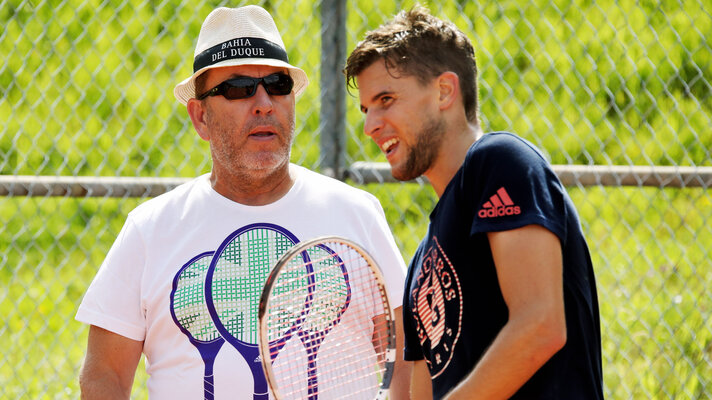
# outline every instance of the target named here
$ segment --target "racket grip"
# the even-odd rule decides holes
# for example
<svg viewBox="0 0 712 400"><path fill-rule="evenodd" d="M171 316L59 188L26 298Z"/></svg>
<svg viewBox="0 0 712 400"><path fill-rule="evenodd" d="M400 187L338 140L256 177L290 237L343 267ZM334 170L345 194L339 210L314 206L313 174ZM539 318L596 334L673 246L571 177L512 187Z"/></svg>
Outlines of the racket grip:
<svg viewBox="0 0 712 400"><path fill-rule="evenodd" d="M307 370L308 380L308 400L318 400L318 383L317 374L316 355L316 351L318 348L318 344L313 351L309 351L308 360L308 366Z"/></svg>
<svg viewBox="0 0 712 400"><path fill-rule="evenodd" d="M214 400L214 379L212 374L210 375L205 375L204 380L204 399L207 400Z"/></svg>

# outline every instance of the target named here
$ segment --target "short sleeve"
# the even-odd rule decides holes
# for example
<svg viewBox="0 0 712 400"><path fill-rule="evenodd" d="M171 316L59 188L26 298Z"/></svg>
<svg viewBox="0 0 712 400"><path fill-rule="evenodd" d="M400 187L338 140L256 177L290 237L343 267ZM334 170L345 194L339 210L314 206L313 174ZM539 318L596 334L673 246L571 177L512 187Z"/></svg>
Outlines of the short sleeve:
<svg viewBox="0 0 712 400"><path fill-rule="evenodd" d="M88 289L77 311L76 319L81 322L97 326L134 340L141 341L145 339L146 330L145 315L141 305L141 281L145 260L145 247L137 228L132 222L129 217L107 255L98 272Z"/></svg>
<svg viewBox="0 0 712 400"><path fill-rule="evenodd" d="M463 182L463 187L470 187L466 197L474 211L470 234L509 230L532 224L541 225L556 234L563 243L566 236L566 218L565 193L563 187L551 167L540 152L528 142L514 135L507 133L492 133L484 136L471 150L472 154L467 159L462 179L478 183L468 185Z"/></svg>

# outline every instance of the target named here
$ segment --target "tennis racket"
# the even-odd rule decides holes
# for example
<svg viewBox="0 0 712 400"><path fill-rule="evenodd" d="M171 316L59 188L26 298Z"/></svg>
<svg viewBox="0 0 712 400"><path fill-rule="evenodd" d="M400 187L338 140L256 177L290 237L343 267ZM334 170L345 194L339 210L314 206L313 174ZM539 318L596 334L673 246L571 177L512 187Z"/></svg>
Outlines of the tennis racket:
<svg viewBox="0 0 712 400"><path fill-rule="evenodd" d="M186 263L178 272L173 281L170 308L173 319L176 324L198 350L204 363L204 400L214 400L214 386L213 369L214 361L220 349L224 343L224 339L220 335L211 318L206 305L204 288L206 273L212 259L213 252L206 252L195 257Z"/></svg>
<svg viewBox="0 0 712 400"><path fill-rule="evenodd" d="M276 399L382 399L386 397L392 376L395 359L395 324L380 269L366 251L351 241L336 237L323 237L297 244L281 257L267 279L259 303L259 339L262 364L270 387ZM302 351L285 351L278 345L284 336L284 330L295 329L302 346ZM278 357L273 356L273 352L280 352Z"/></svg>
<svg viewBox="0 0 712 400"><path fill-rule="evenodd" d="M298 241L295 236L285 229L274 224L252 224L239 229L228 236L218 248L207 271L205 283L205 293L207 309L219 333L229 343L240 353L248 365L253 377L254 390L253 399L268 399L268 387L261 363L258 345L258 311L259 297L268 274L279 258L283 254ZM295 325L282 331L282 336L279 341L283 346L297 329ZM301 320L295 319L292 323L297 324Z"/></svg>

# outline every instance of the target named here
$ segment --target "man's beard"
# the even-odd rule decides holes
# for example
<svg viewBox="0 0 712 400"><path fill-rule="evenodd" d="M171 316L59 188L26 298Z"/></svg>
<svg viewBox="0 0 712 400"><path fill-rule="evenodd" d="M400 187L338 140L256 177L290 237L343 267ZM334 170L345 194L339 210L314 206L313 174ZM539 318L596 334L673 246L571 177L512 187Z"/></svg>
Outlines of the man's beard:
<svg viewBox="0 0 712 400"><path fill-rule="evenodd" d="M403 181L412 180L422 175L431 167L437 156L444 138L446 129L444 119L428 119L422 128L415 134L416 140L412 147L407 148L406 160L402 168L392 168L392 176L398 180Z"/></svg>
<svg viewBox="0 0 712 400"><path fill-rule="evenodd" d="M230 170L232 174L240 176L244 179L254 179L265 178L278 169L289 163L291 148L294 138L294 123L284 126L277 121L268 117L260 121L253 121L249 124L242 127L243 132L235 134L231 123L221 116L212 119L211 128L216 135L211 144L214 159ZM235 136L246 135L253 126L257 126L265 124L276 126L282 132L278 140L282 141L280 148L275 151L248 152L239 144L234 141ZM294 121L293 117L288 121Z"/></svg>

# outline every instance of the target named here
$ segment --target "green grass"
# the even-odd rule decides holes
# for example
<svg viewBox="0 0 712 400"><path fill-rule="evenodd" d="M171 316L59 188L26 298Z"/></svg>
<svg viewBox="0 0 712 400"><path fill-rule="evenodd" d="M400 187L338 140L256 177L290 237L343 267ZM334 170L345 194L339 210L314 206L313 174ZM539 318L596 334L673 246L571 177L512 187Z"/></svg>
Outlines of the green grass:
<svg viewBox="0 0 712 400"><path fill-rule="evenodd" d="M480 73L481 121L486 130L513 130L540 146L555 164L712 165L712 54L708 37L712 37L712 18L699 1L626 2L602 1L460 2L423 1L437 14L456 22L474 42ZM203 18L218 2L182 3L176 1L111 3L89 0L42 2L11 0L0 6L0 52L4 58L0 71L0 174L147 176L192 176L209 171L208 146L195 135L184 109L172 98L172 87L189 73L193 47ZM712 196L705 189L572 188L568 189L580 212L596 268L602 321L605 389L609 398L699 399L712 397L712 227ZM0 328L5 344L0 352L0 398L78 398L77 374L85 349L87 328L73 320L77 305L129 212L143 199L4 198L0 198L0 314L5 322ZM289 50L290 60L307 71L312 83L297 104L297 138L292 160L319 170L319 87L320 29L317 2L261 1L274 14ZM406 184L364 185L381 200L403 256L408 261L427 226L427 217L436 200L430 187ZM364 33L414 1L348 1L347 45L350 50ZM347 98L347 160L385 161L376 146L364 138L357 97ZM145 398L145 375L140 365L134 392L135 398Z"/></svg>

